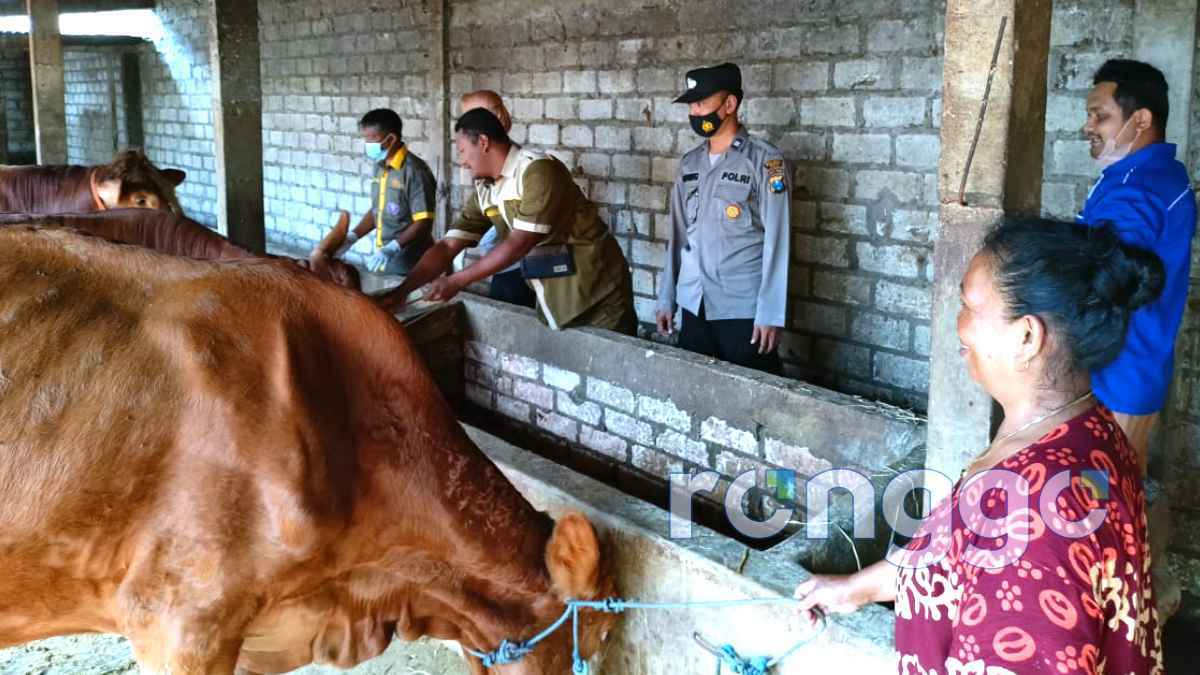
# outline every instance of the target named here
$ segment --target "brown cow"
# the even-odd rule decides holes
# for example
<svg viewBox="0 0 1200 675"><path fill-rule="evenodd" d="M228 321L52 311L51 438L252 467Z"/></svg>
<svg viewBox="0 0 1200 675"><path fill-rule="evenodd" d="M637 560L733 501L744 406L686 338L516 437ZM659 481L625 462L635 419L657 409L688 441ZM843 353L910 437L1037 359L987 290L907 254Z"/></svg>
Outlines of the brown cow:
<svg viewBox="0 0 1200 675"><path fill-rule="evenodd" d="M33 224L42 227L63 227L75 229L117 242L134 244L172 255L209 260L229 260L260 257L268 257L240 248L219 234L184 216L160 211L150 211L143 209L122 209L97 213L40 215L0 213L0 226ZM359 271L353 266L336 259L314 264L305 258L294 261L321 278L355 290L361 289ZM349 215L344 213L342 218L348 226Z"/></svg>
<svg viewBox="0 0 1200 675"><path fill-rule="evenodd" d="M527 639L562 614L565 598L595 599L615 593L595 531L579 513L554 521L531 507L461 429L397 322L364 296L320 281L279 260L195 261L113 243L68 230L6 227L0 229L0 647L65 633L104 631L129 636L139 665L151 672L183 675L284 672L314 661L348 668L383 651L395 632L409 640L425 634L488 652L505 639ZM568 625L515 665L492 668L495 673L535 675L570 672L570 629ZM595 653L616 617L581 611L581 652ZM473 673L488 672L472 657Z"/></svg>
<svg viewBox="0 0 1200 675"><path fill-rule="evenodd" d="M140 150L128 150L116 155L111 163L103 166L0 166L0 213L84 213L119 208L163 209L178 214L183 214L174 189L185 180L186 173L177 169L158 169Z"/></svg>

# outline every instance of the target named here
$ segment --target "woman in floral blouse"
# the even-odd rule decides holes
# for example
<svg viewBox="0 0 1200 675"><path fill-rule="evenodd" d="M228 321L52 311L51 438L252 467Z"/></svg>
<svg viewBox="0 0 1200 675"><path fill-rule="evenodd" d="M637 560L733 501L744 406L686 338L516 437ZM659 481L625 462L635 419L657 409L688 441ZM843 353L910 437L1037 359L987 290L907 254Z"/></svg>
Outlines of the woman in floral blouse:
<svg viewBox="0 0 1200 675"><path fill-rule="evenodd" d="M1004 408L1004 420L993 442L973 459L950 491L921 523L910 543L879 563L850 576L814 576L795 590L804 611L849 612L868 602L895 601L898 671L904 675L1149 674L1162 672L1162 651L1151 581L1143 487L1137 462L1113 415L1092 397L1088 372L1114 359L1122 345L1132 311L1156 298L1164 283L1161 264L1154 254L1122 244L1110 229L1047 221L1006 222L990 234L964 276L958 326L960 352L973 378Z"/></svg>

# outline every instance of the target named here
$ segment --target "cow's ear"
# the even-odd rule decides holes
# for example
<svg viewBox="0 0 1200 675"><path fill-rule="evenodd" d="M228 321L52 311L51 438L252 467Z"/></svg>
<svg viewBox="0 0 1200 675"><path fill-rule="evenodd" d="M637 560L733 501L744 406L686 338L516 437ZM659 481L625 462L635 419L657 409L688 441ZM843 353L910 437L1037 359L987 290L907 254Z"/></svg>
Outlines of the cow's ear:
<svg viewBox="0 0 1200 675"><path fill-rule="evenodd" d="M175 186L179 186L186 178L186 172L176 169L169 168L161 170L162 175L171 183Z"/></svg>
<svg viewBox="0 0 1200 675"><path fill-rule="evenodd" d="M594 528L585 516L577 512L568 512L558 520L546 551L546 564L555 589L562 599L593 599L599 591L600 555L600 544Z"/></svg>

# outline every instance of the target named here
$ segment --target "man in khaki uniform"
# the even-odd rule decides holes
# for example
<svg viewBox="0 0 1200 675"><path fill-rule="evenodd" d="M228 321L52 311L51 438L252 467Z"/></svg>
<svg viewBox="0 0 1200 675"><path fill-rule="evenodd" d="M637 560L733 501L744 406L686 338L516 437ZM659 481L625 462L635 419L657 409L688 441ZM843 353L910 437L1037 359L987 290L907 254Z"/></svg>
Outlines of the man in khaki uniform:
<svg viewBox="0 0 1200 675"><path fill-rule="evenodd" d="M433 301L450 300L463 288L521 260L522 271L536 295L539 315L553 330L581 326L601 327L632 335L636 330L637 319L633 307L631 274L621 248L598 213L596 206L581 193L564 164L552 157L513 145L496 116L483 108L466 111L455 125L459 163L475 177L475 193L444 238L432 246L399 287L379 300L384 309L399 309L411 291L430 283L425 299ZM438 278L461 250L476 245L490 227L496 227L500 243L482 258L457 273Z"/></svg>
<svg viewBox="0 0 1200 675"><path fill-rule="evenodd" d="M536 297L521 272L519 261L492 276L489 286L489 297L506 302L536 309ZM475 108L484 108L495 115L506 133L511 132L511 117L501 98L496 92L489 90L477 90L462 95L460 102L460 111L465 112ZM496 228L490 228L478 244L476 253L481 256L493 249L499 241Z"/></svg>

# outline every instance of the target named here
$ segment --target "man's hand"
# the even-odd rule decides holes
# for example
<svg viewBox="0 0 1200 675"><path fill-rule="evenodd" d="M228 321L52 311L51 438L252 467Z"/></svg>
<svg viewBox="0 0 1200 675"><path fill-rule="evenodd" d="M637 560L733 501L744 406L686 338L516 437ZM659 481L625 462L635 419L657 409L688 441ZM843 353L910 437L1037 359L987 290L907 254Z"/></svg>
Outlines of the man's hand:
<svg viewBox="0 0 1200 675"><path fill-rule="evenodd" d="M758 345L758 352L761 354L767 354L773 352L778 346L780 327L755 325L752 333L751 344Z"/></svg>
<svg viewBox="0 0 1200 675"><path fill-rule="evenodd" d="M673 314L659 310L656 314L657 328L659 334L665 336L671 335L673 331Z"/></svg>
<svg viewBox="0 0 1200 675"><path fill-rule="evenodd" d="M451 300L462 290L463 286L452 275L439 278L431 282L428 286L423 299L432 302L443 302Z"/></svg>

